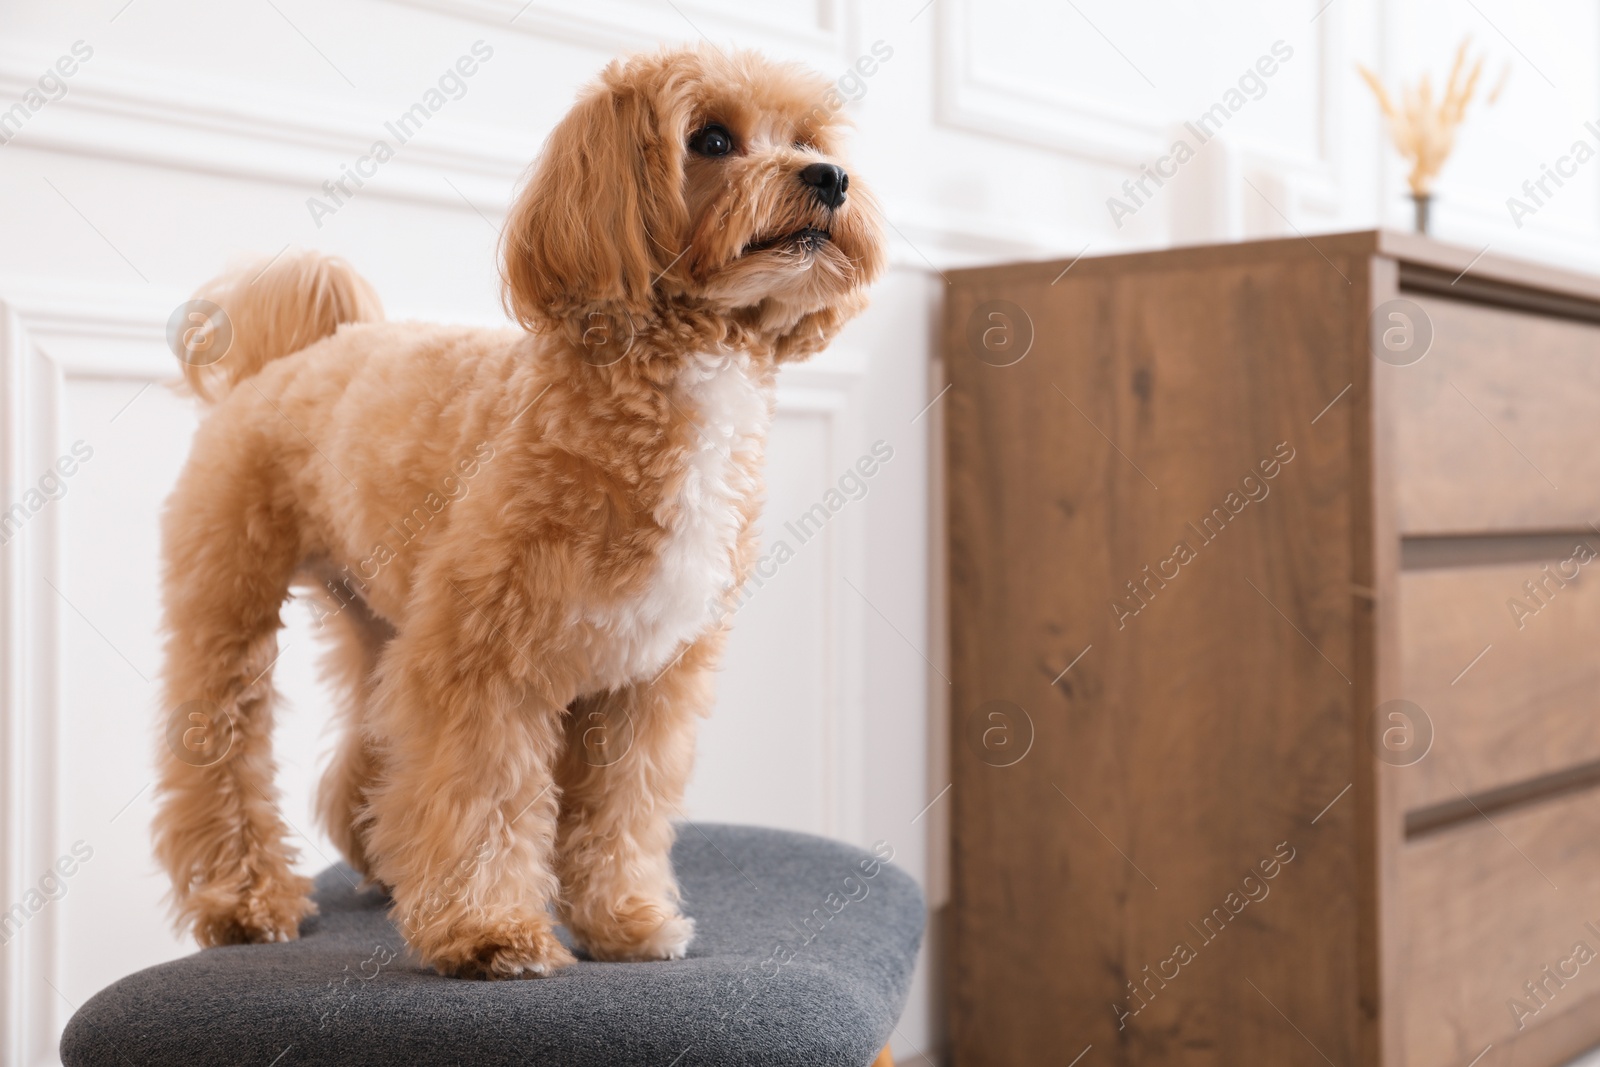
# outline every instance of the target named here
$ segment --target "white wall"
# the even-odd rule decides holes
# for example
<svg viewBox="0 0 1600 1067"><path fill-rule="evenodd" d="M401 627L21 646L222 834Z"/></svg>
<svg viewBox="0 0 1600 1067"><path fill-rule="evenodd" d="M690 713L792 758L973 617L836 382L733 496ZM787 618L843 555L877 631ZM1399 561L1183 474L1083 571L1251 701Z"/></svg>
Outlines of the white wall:
<svg viewBox="0 0 1600 1067"><path fill-rule="evenodd" d="M0 909L17 902L78 839L95 854L0 956L0 1066L48 1064L70 1007L120 975L189 950L169 932L148 841L156 668L156 516L194 426L192 408L160 385L173 371L161 334L166 317L197 283L232 257L310 245L346 255L378 285L394 317L495 321L495 230L520 171L583 80L616 52L700 36L796 57L841 76L879 40L894 56L856 84L856 165L888 207L896 265L869 311L824 358L786 374L772 448L768 536L812 503L876 439L892 444L895 459L741 613L691 799L693 816L795 827L864 843L887 839L939 908L945 898L943 733L942 633L937 622L937 513L930 497L938 419L937 319L944 268L963 263L1120 250L1205 239L1406 224L1400 166L1379 140L1373 107L1351 71L1359 59L1394 77L1442 67L1463 31L1514 70L1501 104L1470 122L1440 189L1438 233L1464 244L1600 267L1600 161L1592 163L1518 229L1504 200L1560 156L1600 112L1600 12L1576 0L1524 6L1505 0L1303 0L1029 2L1025 0L600 0L565 5L545 0L245 0L227 5L190 0L12 1L0 9L0 113L81 41L93 54L0 152L0 508L18 500L77 439L95 452L0 555ZM286 815L306 834L304 866L317 869L334 855L307 812L325 714L305 611L292 608L279 677L293 701L282 735ZM480 38L495 55L349 205L315 225L305 203ZM1205 149L1118 226L1106 203L1281 40L1293 52ZM941 1044L932 970L927 958L895 1044L903 1060Z"/></svg>

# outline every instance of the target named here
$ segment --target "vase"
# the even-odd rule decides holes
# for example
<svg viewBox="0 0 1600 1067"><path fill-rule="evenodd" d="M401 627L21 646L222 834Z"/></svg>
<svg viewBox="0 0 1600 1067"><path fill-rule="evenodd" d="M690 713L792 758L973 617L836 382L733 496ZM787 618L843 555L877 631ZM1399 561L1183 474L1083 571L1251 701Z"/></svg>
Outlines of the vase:
<svg viewBox="0 0 1600 1067"><path fill-rule="evenodd" d="M1414 207L1414 224L1416 232L1426 236L1430 230L1430 209L1433 198L1431 194L1421 194L1413 193L1410 194Z"/></svg>

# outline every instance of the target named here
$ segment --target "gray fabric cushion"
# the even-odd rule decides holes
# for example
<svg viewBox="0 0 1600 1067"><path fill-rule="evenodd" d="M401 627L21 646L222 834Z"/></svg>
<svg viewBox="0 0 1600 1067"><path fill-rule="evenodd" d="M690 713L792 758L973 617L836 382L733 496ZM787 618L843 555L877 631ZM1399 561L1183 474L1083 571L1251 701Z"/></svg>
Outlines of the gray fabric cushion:
<svg viewBox="0 0 1600 1067"><path fill-rule="evenodd" d="M740 1064L865 1067L886 1041L903 1005L922 933L924 908L920 890L906 874L856 848L808 835L744 827L694 824L680 826L674 856L687 911L698 923L689 958L681 961L617 964L582 961L547 979L501 982L446 979L417 963L385 916L386 897L377 889L357 890L349 868L331 868L316 879L320 914L303 923L300 940L281 944L214 948L128 976L90 999L68 1024L60 1046L65 1067L129 1067L445 1065L544 1067L699 1067Z"/></svg>

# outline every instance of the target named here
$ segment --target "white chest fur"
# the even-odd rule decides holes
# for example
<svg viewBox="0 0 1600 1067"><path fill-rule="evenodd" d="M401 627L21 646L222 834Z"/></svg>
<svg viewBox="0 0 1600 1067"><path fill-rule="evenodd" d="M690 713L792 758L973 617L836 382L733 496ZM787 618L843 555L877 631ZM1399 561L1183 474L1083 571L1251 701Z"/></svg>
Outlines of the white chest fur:
<svg viewBox="0 0 1600 1067"><path fill-rule="evenodd" d="M686 643L708 630L716 620L718 598L735 582L734 551L745 503L758 488L755 459L759 454L770 423L770 398L747 371L746 356L703 359L685 372L674 394L674 404L695 426L681 479L659 507L656 517L666 530L651 579L639 596L585 614L594 640L590 683L597 688L610 688L654 677Z"/></svg>

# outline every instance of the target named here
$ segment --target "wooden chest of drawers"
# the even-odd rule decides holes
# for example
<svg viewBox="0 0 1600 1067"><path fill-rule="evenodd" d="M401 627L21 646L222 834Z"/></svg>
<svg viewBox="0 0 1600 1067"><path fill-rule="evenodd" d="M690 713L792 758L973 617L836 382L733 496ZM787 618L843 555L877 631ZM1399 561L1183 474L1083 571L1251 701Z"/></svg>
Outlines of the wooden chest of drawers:
<svg viewBox="0 0 1600 1067"><path fill-rule="evenodd" d="M1600 481L1600 281L1402 235L1371 232L955 272L947 301L944 351L952 701L953 859L949 988L955 1063L978 1066L1082 1064L1445 1067L1558 1064L1600 1041Z"/></svg>

